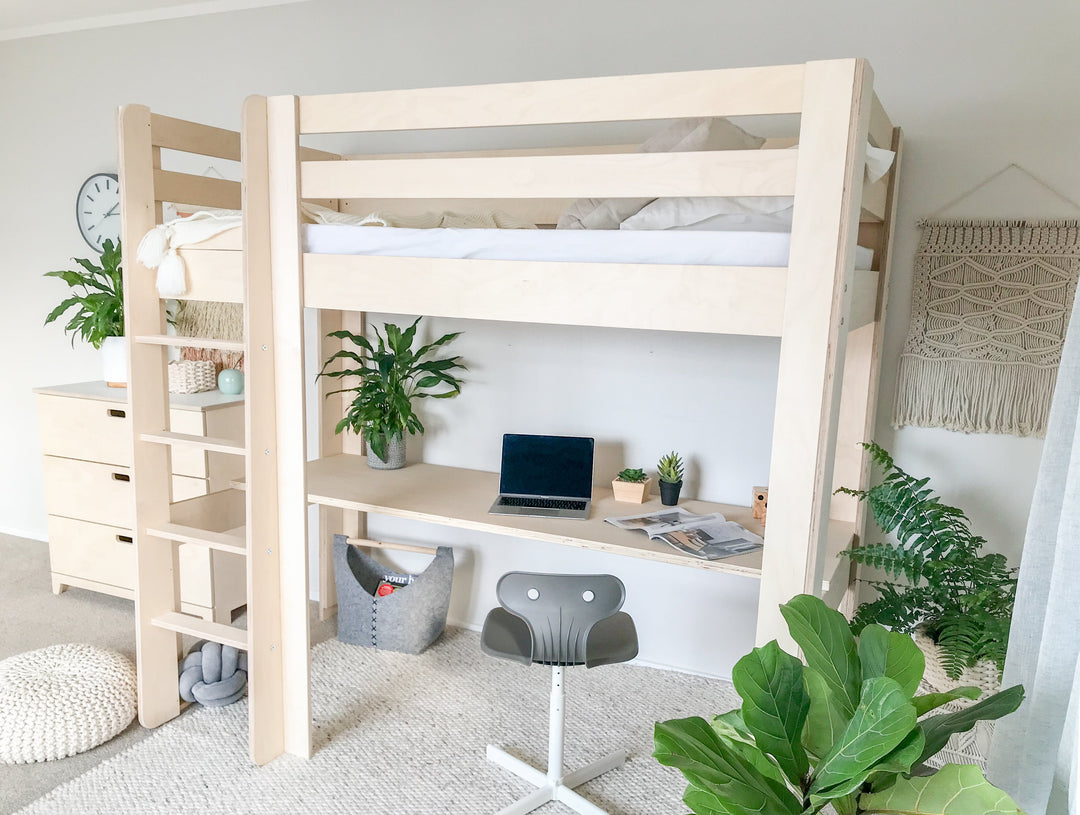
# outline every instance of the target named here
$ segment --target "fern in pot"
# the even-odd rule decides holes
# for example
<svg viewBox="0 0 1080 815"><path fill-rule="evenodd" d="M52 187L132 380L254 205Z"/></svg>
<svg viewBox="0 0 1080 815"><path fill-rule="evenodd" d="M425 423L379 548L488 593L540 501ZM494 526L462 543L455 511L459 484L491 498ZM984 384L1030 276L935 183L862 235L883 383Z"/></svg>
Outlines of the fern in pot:
<svg viewBox="0 0 1080 815"><path fill-rule="evenodd" d="M45 320L46 325L64 316L67 320L64 329L74 343L76 336L102 352L103 379L112 387L125 387L127 382L127 346L124 337L124 320L121 246L105 239L99 264L84 258L74 258L81 269L50 271L44 276L62 279L71 289L70 295L48 314Z"/></svg>
<svg viewBox="0 0 1080 815"><path fill-rule="evenodd" d="M461 332L447 333L433 342L412 350L418 325L423 318L419 317L404 330L392 323L385 323L382 334L374 327L374 343L367 338L345 330L331 332L328 336L348 341L360 351L344 348L327 359L319 375L331 378L357 377L361 380L355 387L343 388L327 394L346 393L355 394L335 432L340 433L348 429L364 438L368 446L368 465L375 469L398 469L405 466L405 436L424 432L424 427L413 407L413 400L427 398L451 399L459 394L462 382L453 372L465 369L460 356L436 358L436 351L458 337ZM354 367L337 370L328 370L339 358L353 363Z"/></svg>
<svg viewBox="0 0 1080 815"><path fill-rule="evenodd" d="M1004 555L981 553L986 540L972 532L969 519L961 509L944 504L928 485L929 479L912 476L896 465L889 452L873 442L864 444L875 464L885 472L880 483L866 491L843 488L839 491L866 501L878 526L897 540L865 545L844 553L856 562L882 570L886 579L867 581L879 592L876 600L858 606L851 625L856 633L870 623L881 623L898 632L912 632L928 654L927 679L943 691L960 680L991 690L998 686L1005 659L1016 590L1016 570L1009 567Z"/></svg>

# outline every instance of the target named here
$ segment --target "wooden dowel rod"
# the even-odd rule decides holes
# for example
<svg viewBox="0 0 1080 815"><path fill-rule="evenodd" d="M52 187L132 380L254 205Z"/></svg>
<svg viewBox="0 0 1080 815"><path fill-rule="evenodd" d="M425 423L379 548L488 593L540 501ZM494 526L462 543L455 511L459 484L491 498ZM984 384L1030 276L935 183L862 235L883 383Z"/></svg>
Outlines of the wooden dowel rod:
<svg viewBox="0 0 1080 815"><path fill-rule="evenodd" d="M376 541L364 538L350 538L346 539L349 545L389 549L422 554L433 555L438 551L434 548L411 544L399 543Z"/></svg>

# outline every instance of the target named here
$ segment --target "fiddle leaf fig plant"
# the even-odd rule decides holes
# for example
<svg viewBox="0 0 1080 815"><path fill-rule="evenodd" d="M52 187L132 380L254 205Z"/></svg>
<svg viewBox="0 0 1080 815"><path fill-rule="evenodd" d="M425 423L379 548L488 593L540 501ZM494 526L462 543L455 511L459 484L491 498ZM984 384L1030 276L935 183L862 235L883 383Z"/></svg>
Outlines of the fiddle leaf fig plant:
<svg viewBox="0 0 1080 815"><path fill-rule="evenodd" d="M916 769L941 749L952 734L970 730L976 721L996 719L1017 709L1024 695L1018 685L955 713L927 715L954 697L976 698L981 691L968 687L946 694L915 695L925 668L924 656L910 636L872 624L855 639L844 616L810 595L800 595L780 607L790 633L805 655L806 663L782 650L775 640L750 652L735 665L731 677L742 706L711 719L693 717L656 723L654 757L662 764L680 769L689 784L683 800L696 815L813 815L831 804L839 815L870 813L942 815L941 801L950 800L950 813L1020 813L1009 797L987 783L978 767L949 765L929 777L912 777ZM991 799L996 805L992 810L981 807Z"/></svg>
<svg viewBox="0 0 1080 815"><path fill-rule="evenodd" d="M74 291L47 315L44 325L51 323L75 309L64 327L65 333L70 334L72 345L77 336L98 350L106 338L124 336L124 321L121 248L119 242L114 246L111 240L105 239L99 265L86 258L74 258L82 270L62 270L47 272L45 276L63 280Z"/></svg>
<svg viewBox="0 0 1080 815"><path fill-rule="evenodd" d="M384 324L383 333L373 327L375 342L346 330L332 331L328 336L349 341L362 353L346 348L335 353L325 362L319 375L331 378L358 377L361 381L355 386L332 391L329 395L340 393L355 394L342 420L336 425L335 432L340 434L347 428L362 436L379 459L386 459L388 441L393 438L401 439L405 433L423 433L425 428L413 408L413 400L431 397L441 399L453 398L460 393L462 382L453 372L466 369L459 356L435 358L436 352L459 336L460 332L449 333L413 351L417 327L423 317L419 317L404 330L392 323ZM330 371L333 362L340 359L355 363L353 367Z"/></svg>

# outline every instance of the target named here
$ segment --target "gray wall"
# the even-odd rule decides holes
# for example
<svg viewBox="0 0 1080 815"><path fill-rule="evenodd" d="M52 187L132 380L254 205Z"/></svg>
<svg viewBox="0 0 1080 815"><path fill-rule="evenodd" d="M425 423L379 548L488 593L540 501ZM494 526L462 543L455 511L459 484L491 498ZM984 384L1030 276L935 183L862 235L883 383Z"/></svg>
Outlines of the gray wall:
<svg viewBox="0 0 1080 815"><path fill-rule="evenodd" d="M586 2L403 2L383 4L314 0L299 4L0 43L0 154L5 162L0 197L0 270L7 285L0 309L5 350L0 405L0 530L44 539L45 517L33 386L98 378L96 356L41 320L62 295L62 285L41 275L87 253L74 224L72 199L87 174L115 169L114 110L120 103L139 102L171 115L237 128L241 101L247 94L312 93L785 63L832 57L867 56L875 70L878 94L907 137L877 436L909 471L931 475L947 500L964 506L993 547L1018 560L1041 441L888 427L897 358L907 329L916 221L1013 161L1075 198L1080 198L1080 108L1075 104L1080 64L1073 36L1080 27L1080 7L1067 3L955 2L730 2L678 0L662 4L609 0ZM776 341L467 322L459 347L474 368L465 394L431 413L424 449L427 460L491 469L498 466L498 436L505 429L595 434L612 464L648 465L673 446L692 459L691 491L714 500L747 503L752 484L766 483L777 356ZM505 538L457 534L462 563L451 618L475 625L492 602L493 579L507 567L616 571L627 581L647 660L723 675L751 643L756 583ZM960 216L1075 216L1075 210L1015 172L945 213ZM376 520L374 533L421 539L445 539L441 530ZM430 332L448 330L449 322L431 321Z"/></svg>

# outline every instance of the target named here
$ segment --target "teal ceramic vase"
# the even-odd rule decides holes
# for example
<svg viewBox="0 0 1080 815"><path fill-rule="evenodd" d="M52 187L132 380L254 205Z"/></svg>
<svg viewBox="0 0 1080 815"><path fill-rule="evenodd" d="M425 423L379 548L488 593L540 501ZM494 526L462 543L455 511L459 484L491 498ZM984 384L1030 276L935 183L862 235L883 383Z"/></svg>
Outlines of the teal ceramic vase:
<svg viewBox="0 0 1080 815"><path fill-rule="evenodd" d="M243 393L244 385L244 378L243 374L240 370L231 368L224 368L218 375L218 388L223 394L232 395L238 395Z"/></svg>

